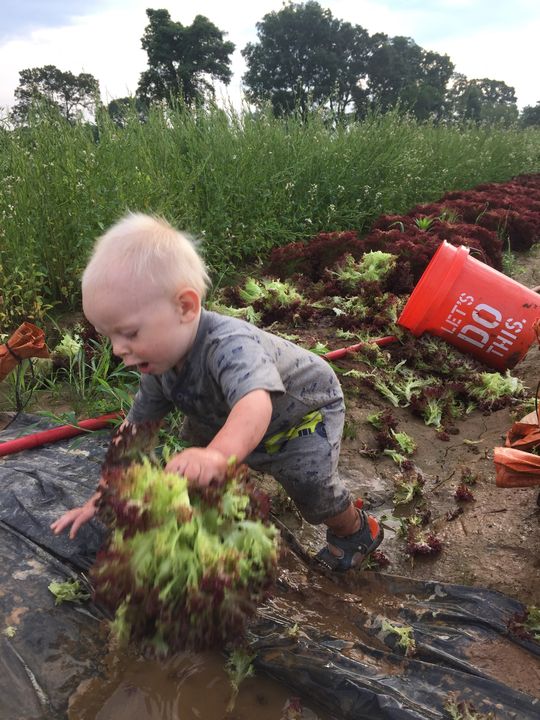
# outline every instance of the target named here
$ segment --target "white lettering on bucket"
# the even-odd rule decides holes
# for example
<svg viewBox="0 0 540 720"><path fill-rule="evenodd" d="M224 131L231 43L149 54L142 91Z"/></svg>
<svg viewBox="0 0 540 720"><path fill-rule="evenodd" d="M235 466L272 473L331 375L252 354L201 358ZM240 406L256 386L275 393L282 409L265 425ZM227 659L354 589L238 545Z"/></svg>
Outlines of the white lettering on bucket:
<svg viewBox="0 0 540 720"><path fill-rule="evenodd" d="M520 322L521 321L515 321L512 317L505 321L505 327L507 330L515 332L516 334L521 332L523 329L523 327L526 323L526 319L524 319Z"/></svg>
<svg viewBox="0 0 540 720"><path fill-rule="evenodd" d="M518 320L511 317L503 321L503 313L496 308L480 301L471 309L475 302L475 297L462 292L441 325L441 331L454 335L463 341L480 349L484 352L504 358L509 353L526 323L526 319ZM499 328L495 339L492 330Z"/></svg>
<svg viewBox="0 0 540 720"><path fill-rule="evenodd" d="M502 320L502 316L501 312L490 306L484 303L479 303L474 309L472 313L472 319L479 324L487 328L492 329L498 326Z"/></svg>
<svg viewBox="0 0 540 720"><path fill-rule="evenodd" d="M502 329L491 345L486 350L487 353L491 353L501 357L508 353L526 323L526 319L519 321L514 321L512 317L505 322L506 328L510 328L514 330L516 334L512 333L507 329Z"/></svg>
<svg viewBox="0 0 540 720"><path fill-rule="evenodd" d="M495 350L493 346L488 347L485 354L490 353L499 357L504 357L505 355L505 353L499 352L496 350Z"/></svg>
<svg viewBox="0 0 540 720"><path fill-rule="evenodd" d="M454 334L457 329L463 322L463 318L469 314L460 308L461 305L470 306L474 301L474 297L466 294L467 293L461 293L457 301L451 310L444 322L446 324L451 327L446 327L442 326L442 330L451 334Z"/></svg>
<svg viewBox="0 0 540 720"><path fill-rule="evenodd" d="M464 326L458 334L459 338L467 342L480 348L483 348L489 340L489 336L488 332L477 327L471 324ZM470 335L476 335L477 339L476 339Z"/></svg>

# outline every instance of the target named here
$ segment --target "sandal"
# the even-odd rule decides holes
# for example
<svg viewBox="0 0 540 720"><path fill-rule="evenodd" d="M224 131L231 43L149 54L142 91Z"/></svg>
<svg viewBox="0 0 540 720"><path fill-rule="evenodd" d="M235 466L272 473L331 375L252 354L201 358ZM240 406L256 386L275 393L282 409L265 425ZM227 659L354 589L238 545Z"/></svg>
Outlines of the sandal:
<svg viewBox="0 0 540 720"><path fill-rule="evenodd" d="M344 572L359 566L365 559L369 555L379 546L383 539L384 533L382 526L373 515L369 515L364 511L357 508L362 524L359 530L349 536L338 537L328 528L326 534L327 546L321 549L315 557L320 562L326 565L332 570ZM336 554L330 550L329 546L340 552Z"/></svg>

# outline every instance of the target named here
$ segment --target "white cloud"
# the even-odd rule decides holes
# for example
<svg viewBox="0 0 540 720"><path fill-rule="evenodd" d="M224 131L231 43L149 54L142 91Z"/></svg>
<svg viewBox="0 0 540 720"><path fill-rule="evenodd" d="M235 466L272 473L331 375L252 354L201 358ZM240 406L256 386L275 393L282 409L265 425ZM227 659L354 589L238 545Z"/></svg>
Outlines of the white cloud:
<svg viewBox="0 0 540 720"><path fill-rule="evenodd" d="M382 32L390 36L398 35L407 36L414 36L414 30L418 28L423 14L418 8L412 9L403 2L400 9L393 9L384 3L376 0L333 0L333 2L327 2L321 1L321 6L330 8L334 17L362 26L371 33Z"/></svg>
<svg viewBox="0 0 540 720"><path fill-rule="evenodd" d="M51 64L74 73L89 72L99 80L104 100L135 93L140 73L147 67L147 57L141 46L141 38L148 21L145 11L149 0L138 0L130 2L128 6L121 5L125 0L114 3L120 6L95 15L79 16L71 24L55 28L46 28L32 32L24 39L13 40L0 46L0 108L13 104L13 94L19 82L19 70ZM233 26L234 32L228 32L226 37L237 45L233 60L233 71L241 75L245 68L239 51L248 41L256 37L255 23L266 13L275 8L275 3L270 0L256 3L244 1L234 4L234 12L226 3L208 0L200 3L196 11L176 7L176 3L159 2L159 6L169 9L173 20L190 24L197 13L206 15L221 29L226 31ZM233 82L239 88L240 80L238 76Z"/></svg>
<svg viewBox="0 0 540 720"><path fill-rule="evenodd" d="M442 40L430 49L448 53L456 65L456 71L465 74L469 79L478 78L488 78L502 81L515 88L519 108L528 105L535 105L540 98L540 88L538 84L538 52L537 45L540 34L540 17L538 19L518 28L484 31L480 29L473 31L467 36Z"/></svg>
<svg viewBox="0 0 540 720"><path fill-rule="evenodd" d="M63 70L69 70L74 73L89 72L100 80L103 97L125 95L135 90L139 73L146 63L146 55L140 47L140 38L144 29L146 17L139 18L124 11L109 11L99 15L78 17L72 25L35 31L26 39L12 41L0 47L0 106L13 103L13 93L18 84L18 73L21 69L52 64ZM134 41L126 39L133 37Z"/></svg>
<svg viewBox="0 0 540 720"><path fill-rule="evenodd" d="M104 100L135 93L140 73L146 68L146 53L141 49L140 40L148 21L145 13L149 0L108 0L108 9L104 12L77 17L63 27L36 30L26 37L0 45L0 106L12 105L20 69L52 64L75 73L89 72L99 80ZM448 54L456 65L456 69L469 77L488 77L501 80L516 88L519 105L534 104L540 99L535 74L538 63L536 47L540 31L540 17L533 21L526 15L518 25L516 18L511 26L495 30L464 24L459 36L442 26L435 36L430 25L432 4L427 2L423 11L419 2L390 7L388 2L373 0L320 0L322 6L330 8L334 16L364 26L370 33L383 32L389 35L404 35L412 37L425 48ZM169 9L172 19L189 25L197 13L205 15L221 29L228 32L227 37L236 44L232 67L235 75L228 90L233 101L237 102L245 66L240 51L246 43L256 39L256 24L267 12L280 10L281 0L240 0L231 4L218 0L199 0L196 6L174 2L160 2L157 6ZM462 0L444 0L436 5L451 5L453 9L477 4ZM529 0L518 0L522 8Z"/></svg>

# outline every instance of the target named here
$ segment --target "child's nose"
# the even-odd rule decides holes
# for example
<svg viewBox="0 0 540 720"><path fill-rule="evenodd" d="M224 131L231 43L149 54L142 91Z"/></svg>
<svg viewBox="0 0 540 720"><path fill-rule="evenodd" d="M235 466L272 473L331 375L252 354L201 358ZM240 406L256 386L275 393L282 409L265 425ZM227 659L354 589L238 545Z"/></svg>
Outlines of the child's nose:
<svg viewBox="0 0 540 720"><path fill-rule="evenodd" d="M122 358L129 353L128 342L124 339L114 339L112 345L112 350L115 355Z"/></svg>

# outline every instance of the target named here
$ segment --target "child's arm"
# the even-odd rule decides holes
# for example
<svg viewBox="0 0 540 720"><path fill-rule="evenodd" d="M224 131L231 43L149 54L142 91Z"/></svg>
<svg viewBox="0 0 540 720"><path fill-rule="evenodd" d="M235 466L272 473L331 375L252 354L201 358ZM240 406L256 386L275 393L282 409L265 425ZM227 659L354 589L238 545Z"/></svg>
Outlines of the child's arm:
<svg viewBox="0 0 540 720"><path fill-rule="evenodd" d="M141 378L141 382L128 417L120 426L117 431L118 433L127 424L135 425L153 421L157 422L166 415L173 406L171 401L165 398L160 380L156 376L146 375ZM54 534L59 534L71 525L69 536L72 540L82 525L91 520L97 512L97 502L101 496L100 488L105 486L104 480L100 479L97 492L82 506L66 512L50 526ZM112 439L112 443L117 436L116 432Z"/></svg>
<svg viewBox="0 0 540 720"><path fill-rule="evenodd" d="M207 485L213 480L223 480L227 469L227 461L232 455L241 463L258 445L267 431L272 415L272 404L269 392L265 390L254 390L243 397L234 405L225 424L206 448L190 448L172 457L166 467L167 470L186 476L189 481L202 485Z"/></svg>
<svg viewBox="0 0 540 720"><path fill-rule="evenodd" d="M272 405L269 392L262 390L254 390L243 397L233 407L224 426L206 448L191 447L172 457L166 467L167 470L186 476L189 481L202 485L207 485L214 479L220 481L225 477L228 459L233 456L241 463L259 443L268 429L272 413ZM102 494L99 489L83 506L68 511L52 524L51 528L55 534L59 534L71 525L69 536L72 540L82 525L89 521L97 513L97 502Z"/></svg>

